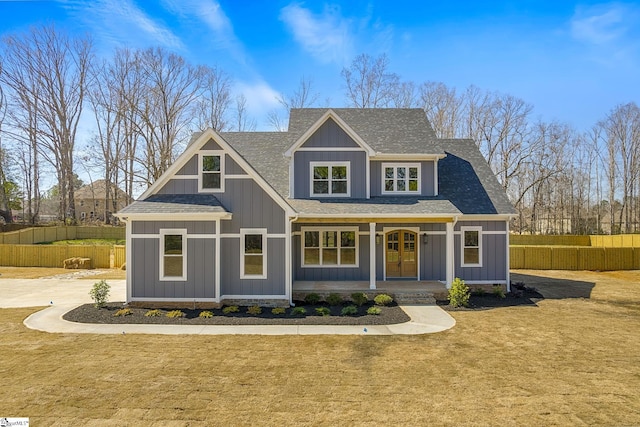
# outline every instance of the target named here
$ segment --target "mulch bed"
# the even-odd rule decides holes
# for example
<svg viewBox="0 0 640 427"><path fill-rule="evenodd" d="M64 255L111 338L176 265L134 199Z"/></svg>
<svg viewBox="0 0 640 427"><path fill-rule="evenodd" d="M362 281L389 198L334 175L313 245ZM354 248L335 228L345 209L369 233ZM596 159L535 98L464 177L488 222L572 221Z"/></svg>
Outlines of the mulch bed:
<svg viewBox="0 0 640 427"><path fill-rule="evenodd" d="M447 300L438 300L437 304L447 311L463 311L484 310L504 307L523 306L536 306L539 301L545 297L534 288L524 286L516 287L517 285L513 285L513 292L506 294L504 298L499 297L491 293L480 294L472 293L470 298L468 307L452 307Z"/></svg>
<svg viewBox="0 0 640 427"><path fill-rule="evenodd" d="M247 307L240 307L240 312L227 314L223 313L221 309L214 309L206 310L214 313L212 318L203 318L199 317L200 312L205 310L197 309L193 310L185 309L180 310L186 315L181 318L170 318L165 315L174 309L160 309L161 316L149 317L144 316L150 309L130 307L132 314L125 316L113 316L116 312L124 307L123 303L108 303L105 308L97 309L91 304L85 304L65 314L63 318L68 321L83 323L112 324L168 324L191 325L353 325L383 325L404 323L410 320L409 316L398 306L394 302L391 306L381 307L380 315L367 315L366 310L374 304L366 304L358 308L358 314L347 316L340 315L343 306L330 307L331 316L322 316L316 313L315 308L329 306L325 305L312 305L301 302L296 302L296 306L304 307L307 313L303 316L295 316L291 314L292 308L288 308L284 314L276 315L271 313L271 308L263 308L260 315L252 315L247 313Z"/></svg>

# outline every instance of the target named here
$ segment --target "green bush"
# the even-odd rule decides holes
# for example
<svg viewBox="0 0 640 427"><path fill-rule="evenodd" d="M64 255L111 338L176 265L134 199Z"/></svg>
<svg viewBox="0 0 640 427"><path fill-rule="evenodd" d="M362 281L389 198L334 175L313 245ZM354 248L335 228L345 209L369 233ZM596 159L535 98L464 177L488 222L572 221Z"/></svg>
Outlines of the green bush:
<svg viewBox="0 0 640 427"><path fill-rule="evenodd" d="M390 296L386 294L379 294L374 297L374 303L377 305L381 306L385 306L389 305L393 302L393 298Z"/></svg>
<svg viewBox="0 0 640 427"><path fill-rule="evenodd" d="M200 318L211 318L215 315L210 311L205 310L200 312L199 315Z"/></svg>
<svg viewBox="0 0 640 427"><path fill-rule="evenodd" d="M358 313L358 309L357 306L353 305L348 305L341 310L341 315L346 316L352 315L356 315Z"/></svg>
<svg viewBox="0 0 640 427"><path fill-rule="evenodd" d="M327 296L326 301L330 306L337 306L342 304L343 302L343 298L340 294L332 293Z"/></svg>
<svg viewBox="0 0 640 427"><path fill-rule="evenodd" d="M131 315L133 314L132 310L129 308L123 308L121 309L120 309L113 314L114 317L119 317Z"/></svg>
<svg viewBox="0 0 640 427"><path fill-rule="evenodd" d="M222 311L223 311L224 314L237 313L240 311L239 307L235 305L231 306L228 306L224 307Z"/></svg>
<svg viewBox="0 0 640 427"><path fill-rule="evenodd" d="M247 313L251 315L260 315L262 312L262 308L259 306L251 306L247 308Z"/></svg>
<svg viewBox="0 0 640 427"><path fill-rule="evenodd" d="M372 306L367 309L367 314L370 315L380 315L382 310L380 307L376 306Z"/></svg>
<svg viewBox="0 0 640 427"><path fill-rule="evenodd" d="M304 300L307 304L314 305L318 304L320 302L321 298L319 294L315 293L310 293L305 296Z"/></svg>
<svg viewBox="0 0 640 427"><path fill-rule="evenodd" d="M453 307L467 307L469 302L470 294L469 288L464 281L458 278L455 278L448 293L449 304Z"/></svg>
<svg viewBox="0 0 640 427"><path fill-rule="evenodd" d="M315 310L317 314L321 315L322 316L330 316L331 314L331 312L329 308L327 307L317 307Z"/></svg>
<svg viewBox="0 0 640 427"><path fill-rule="evenodd" d="M361 306L367 303L368 302L368 298L366 294L362 292L351 293L351 299L356 306Z"/></svg>
<svg viewBox="0 0 640 427"><path fill-rule="evenodd" d="M498 298L505 298L506 296L501 285L494 285L493 288L493 295Z"/></svg>
<svg viewBox="0 0 640 427"><path fill-rule="evenodd" d="M181 318L185 316L185 313L180 310L174 310L167 312L166 317L171 318Z"/></svg>
<svg viewBox="0 0 640 427"><path fill-rule="evenodd" d="M290 313L293 316L302 316L306 315L306 309L303 307L297 306L292 309Z"/></svg>
<svg viewBox="0 0 640 427"><path fill-rule="evenodd" d="M101 308L105 306L108 301L108 299L110 292L110 285L104 280L95 283L89 293L94 302L94 307Z"/></svg>
<svg viewBox="0 0 640 427"><path fill-rule="evenodd" d="M277 315L281 315L285 313L286 311L286 309L282 307L276 307L271 310L271 312L272 314Z"/></svg>
<svg viewBox="0 0 640 427"><path fill-rule="evenodd" d="M161 316L161 311L158 309L154 309L146 312L144 316L147 317L156 317Z"/></svg>

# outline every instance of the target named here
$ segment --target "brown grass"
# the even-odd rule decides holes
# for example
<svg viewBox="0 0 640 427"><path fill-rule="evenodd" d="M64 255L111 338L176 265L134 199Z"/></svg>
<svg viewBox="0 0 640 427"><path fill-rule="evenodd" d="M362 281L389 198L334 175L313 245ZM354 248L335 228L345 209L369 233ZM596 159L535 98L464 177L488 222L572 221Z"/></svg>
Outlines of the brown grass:
<svg viewBox="0 0 640 427"><path fill-rule="evenodd" d="M544 293L560 289L565 295L540 301L538 305L452 313L458 324L447 332L422 336L184 336L47 334L26 329L20 322L35 309L0 309L0 381L2 388L0 415L31 417L33 425L357 425L639 425L640 421L640 277L638 272L595 273L520 271L538 287ZM559 282L539 275L569 279ZM592 298L576 298L582 291Z"/></svg>

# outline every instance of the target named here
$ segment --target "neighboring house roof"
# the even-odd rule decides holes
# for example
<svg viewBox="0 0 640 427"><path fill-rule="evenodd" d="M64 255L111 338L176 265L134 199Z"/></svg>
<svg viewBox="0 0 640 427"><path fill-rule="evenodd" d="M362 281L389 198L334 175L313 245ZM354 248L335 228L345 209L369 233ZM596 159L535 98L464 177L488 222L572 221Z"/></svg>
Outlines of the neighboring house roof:
<svg viewBox="0 0 640 427"><path fill-rule="evenodd" d="M150 196L144 200L139 200L126 207L119 212L120 215L141 214L198 214L202 213L207 214L228 214L228 212L213 195L207 194L156 194Z"/></svg>
<svg viewBox="0 0 640 427"><path fill-rule="evenodd" d="M82 199L86 200L93 199L106 199L106 180L97 180L80 188L74 192L74 198L79 200ZM128 198L127 194L119 188L111 184L110 188L111 194L110 198L112 198L115 193L119 199L127 200ZM117 193L113 191L116 189Z"/></svg>

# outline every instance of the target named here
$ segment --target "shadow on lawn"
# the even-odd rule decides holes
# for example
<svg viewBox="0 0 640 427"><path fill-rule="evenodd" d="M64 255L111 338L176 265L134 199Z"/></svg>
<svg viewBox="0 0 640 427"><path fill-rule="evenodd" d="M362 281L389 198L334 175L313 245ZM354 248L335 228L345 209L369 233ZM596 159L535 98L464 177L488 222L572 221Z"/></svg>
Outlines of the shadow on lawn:
<svg viewBox="0 0 640 427"><path fill-rule="evenodd" d="M592 282L571 280L538 276L516 273L511 272L511 283L523 282L527 287L536 289L544 298L549 299L582 298L590 298L593 289L596 284Z"/></svg>

